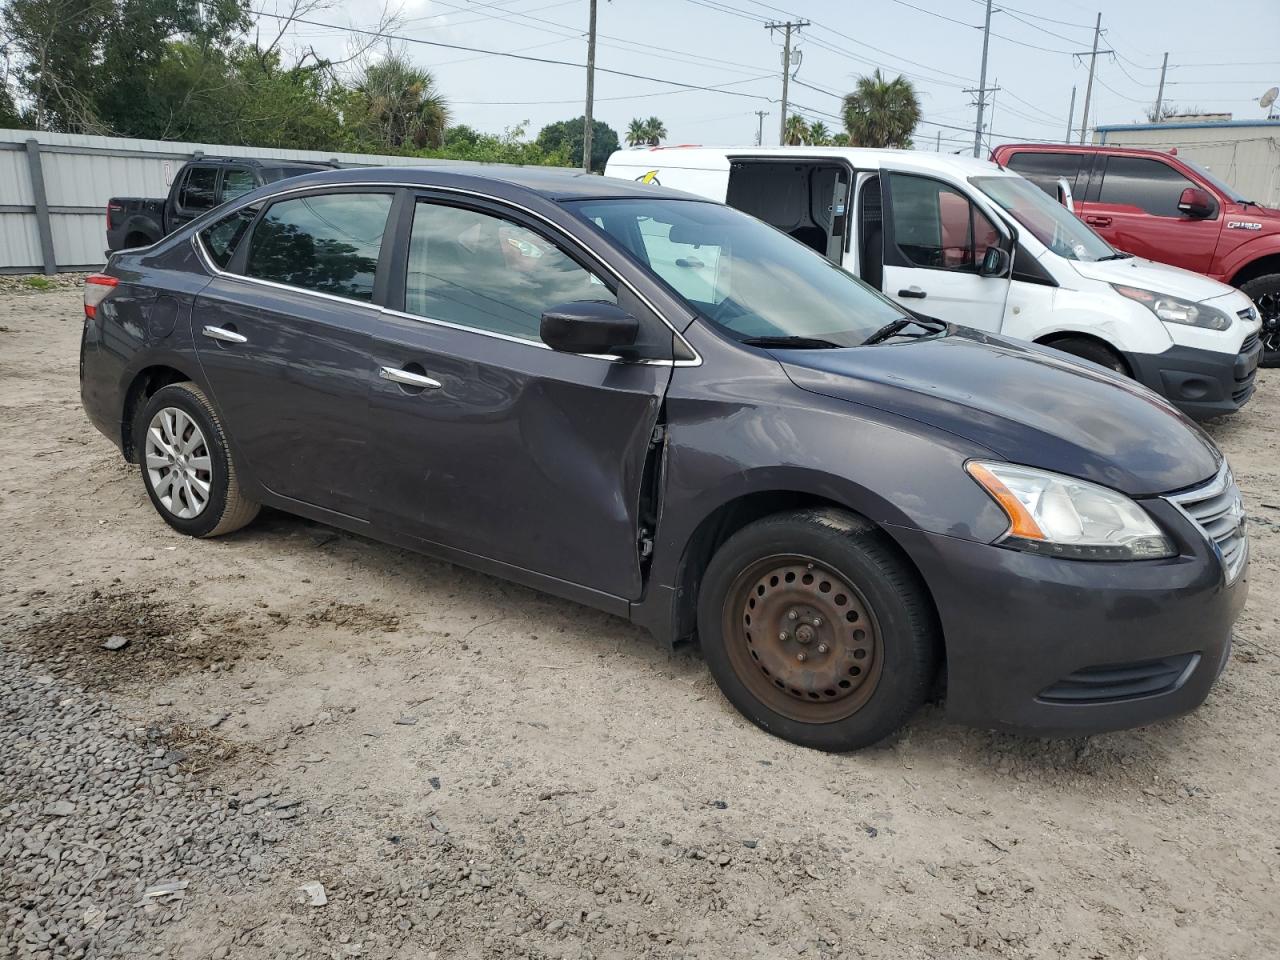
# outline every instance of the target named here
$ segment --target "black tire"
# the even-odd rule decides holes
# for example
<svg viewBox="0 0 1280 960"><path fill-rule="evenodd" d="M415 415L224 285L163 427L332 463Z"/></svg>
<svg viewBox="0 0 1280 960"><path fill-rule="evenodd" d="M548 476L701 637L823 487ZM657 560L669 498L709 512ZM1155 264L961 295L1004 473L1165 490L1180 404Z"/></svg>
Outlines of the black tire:
<svg viewBox="0 0 1280 960"><path fill-rule="evenodd" d="M1280 367L1280 272L1257 277L1242 285L1241 290L1252 299L1259 310L1262 317L1263 325L1261 333L1263 352L1260 362L1263 367Z"/></svg>
<svg viewBox="0 0 1280 960"><path fill-rule="evenodd" d="M698 632L703 655L721 691L744 716L766 731L802 746L836 753L871 746L899 729L927 698L937 668L940 634L926 586L881 530L853 515L830 508L779 513L742 528L719 548L704 573L698 600ZM823 608L843 615L814 616ZM808 640L800 632L812 623Z"/></svg>
<svg viewBox="0 0 1280 960"><path fill-rule="evenodd" d="M1079 358L1084 359L1126 376L1131 375L1126 362L1118 353L1103 343L1084 337L1063 337L1046 344L1053 348Z"/></svg>
<svg viewBox="0 0 1280 960"><path fill-rule="evenodd" d="M156 510L171 527L187 535L203 538L219 536L240 529L253 520L259 511L259 504L246 497L240 487L221 423L210 401L199 387L191 382L180 382L164 386L155 392L138 413L134 426L134 435L144 487ZM185 492L175 486L166 486L164 479L175 467L153 469L149 462L149 429L160 412L173 410L184 413L203 440L190 457L193 479L208 487L203 506L191 516L182 516L176 511L195 510L195 502L189 502L192 487ZM195 438L194 429L188 429L186 436Z"/></svg>

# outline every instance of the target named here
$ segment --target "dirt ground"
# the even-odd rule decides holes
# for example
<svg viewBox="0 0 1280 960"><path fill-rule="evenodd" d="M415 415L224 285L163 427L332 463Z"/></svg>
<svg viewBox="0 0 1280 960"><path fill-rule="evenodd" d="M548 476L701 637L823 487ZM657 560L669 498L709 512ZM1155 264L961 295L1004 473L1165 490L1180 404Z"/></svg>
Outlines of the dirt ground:
<svg viewBox="0 0 1280 960"><path fill-rule="evenodd" d="M1245 494L1252 523L1251 593L1230 665L1206 704L1193 715L1149 728L1088 739L1041 741L954 727L931 705L893 743L851 756L809 753L761 733L732 711L693 652L665 653L624 620L279 513L266 513L245 532L210 542L182 538L154 515L135 470L86 422L77 393L78 291L0 294L0 645L25 654L183 746L200 788L216 799L273 789L301 800L269 870L227 892L192 876L181 914L139 927L138 954L171 957L527 957L1240 958L1280 957L1280 618L1280 371L1264 371L1256 398L1241 415L1208 426L1228 455ZM325 885L327 906L299 905L294 888L311 880ZM123 651L102 650L102 639L122 632L133 639Z"/></svg>

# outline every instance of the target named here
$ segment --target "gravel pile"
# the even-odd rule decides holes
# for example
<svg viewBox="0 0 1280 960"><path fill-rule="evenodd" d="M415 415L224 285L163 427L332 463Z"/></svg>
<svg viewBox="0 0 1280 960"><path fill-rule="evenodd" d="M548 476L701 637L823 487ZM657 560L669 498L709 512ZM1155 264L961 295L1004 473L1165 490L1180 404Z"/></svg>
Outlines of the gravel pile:
<svg viewBox="0 0 1280 960"><path fill-rule="evenodd" d="M273 857L270 845L283 839L300 812L300 805L267 786L228 795L201 785L185 769L187 756L165 729L135 727L112 708L46 671L47 667L0 648L0 904L0 957L42 960L56 958L102 958L133 955L144 937L152 943L159 927L181 914L186 898L215 895L265 879Z"/></svg>

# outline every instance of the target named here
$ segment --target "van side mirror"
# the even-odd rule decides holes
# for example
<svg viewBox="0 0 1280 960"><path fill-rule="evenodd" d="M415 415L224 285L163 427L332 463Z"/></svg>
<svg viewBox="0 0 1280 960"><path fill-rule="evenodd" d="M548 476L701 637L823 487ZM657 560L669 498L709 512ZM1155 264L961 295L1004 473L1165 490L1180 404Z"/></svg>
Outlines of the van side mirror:
<svg viewBox="0 0 1280 960"><path fill-rule="evenodd" d="M1056 197L1058 202L1070 212L1074 214L1075 210L1072 188L1065 178L1058 178L1056 185Z"/></svg>
<svg viewBox="0 0 1280 960"><path fill-rule="evenodd" d="M1181 192L1178 208L1181 212L1194 219L1203 219L1212 216L1215 211L1215 205L1213 199L1208 192L1200 188L1188 187Z"/></svg>
<svg viewBox="0 0 1280 960"><path fill-rule="evenodd" d="M583 354L621 354L635 344L639 331L639 320L615 304L603 301L574 301L552 307L542 313L540 324L540 337L545 344L556 351Z"/></svg>
<svg viewBox="0 0 1280 960"><path fill-rule="evenodd" d="M998 246L989 246L986 250L980 265L979 274L984 277L1005 277L1010 273L1012 265L1012 258L1009 252Z"/></svg>

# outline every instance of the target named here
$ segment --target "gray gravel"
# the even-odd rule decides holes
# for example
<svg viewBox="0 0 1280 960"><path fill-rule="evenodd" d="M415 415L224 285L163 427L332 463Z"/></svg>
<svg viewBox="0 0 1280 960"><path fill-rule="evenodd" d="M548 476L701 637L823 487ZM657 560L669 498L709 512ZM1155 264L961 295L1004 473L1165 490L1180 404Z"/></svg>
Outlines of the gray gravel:
<svg viewBox="0 0 1280 960"><path fill-rule="evenodd" d="M114 709L50 673L48 665L29 662L0 648L0 877L0 957L37 959L128 957L153 949L155 934L147 931L179 916L188 898L213 896L265 878L273 858L270 845L284 838L289 827L279 817L277 791L261 786L227 794L199 784L184 768L188 756L164 729L135 727Z"/></svg>

